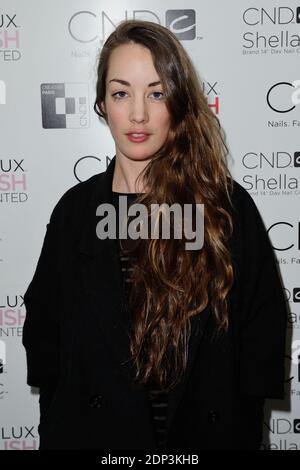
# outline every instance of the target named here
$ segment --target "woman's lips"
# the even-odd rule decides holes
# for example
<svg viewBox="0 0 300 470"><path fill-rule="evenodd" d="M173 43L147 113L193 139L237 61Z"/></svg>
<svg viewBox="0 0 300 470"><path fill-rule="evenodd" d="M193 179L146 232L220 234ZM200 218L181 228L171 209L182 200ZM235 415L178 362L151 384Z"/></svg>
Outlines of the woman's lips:
<svg viewBox="0 0 300 470"><path fill-rule="evenodd" d="M127 134L128 139L132 142L139 143L146 141L150 136L150 134L139 134L135 133L137 134Z"/></svg>

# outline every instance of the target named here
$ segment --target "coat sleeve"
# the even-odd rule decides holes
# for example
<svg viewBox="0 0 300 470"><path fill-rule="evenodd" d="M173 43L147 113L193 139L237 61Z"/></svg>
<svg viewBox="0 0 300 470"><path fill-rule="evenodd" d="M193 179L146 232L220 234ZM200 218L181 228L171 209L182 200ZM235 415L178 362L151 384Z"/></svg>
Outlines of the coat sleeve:
<svg viewBox="0 0 300 470"><path fill-rule="evenodd" d="M242 257L241 286L240 335L240 362L239 372L240 378L240 390L243 395L249 395L267 398L284 398L284 370L287 315L287 303L284 292L275 255L265 227L259 212L251 196L244 190L242 214Z"/></svg>
<svg viewBox="0 0 300 470"><path fill-rule="evenodd" d="M32 386L41 387L47 384L51 387L55 387L59 376L59 320L58 316L59 298L59 282L60 274L59 261L61 258L60 240L61 226L59 212L57 204L52 213L48 224L41 251L34 275L24 295L24 300L26 311L26 318L24 323L22 340L26 351L27 363L27 383Z"/></svg>

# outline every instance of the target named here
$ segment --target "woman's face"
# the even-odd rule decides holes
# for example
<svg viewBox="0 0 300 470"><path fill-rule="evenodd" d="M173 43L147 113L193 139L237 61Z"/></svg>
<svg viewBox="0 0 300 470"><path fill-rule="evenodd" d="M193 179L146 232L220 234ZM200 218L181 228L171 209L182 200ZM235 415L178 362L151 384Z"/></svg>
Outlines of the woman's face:
<svg viewBox="0 0 300 470"><path fill-rule="evenodd" d="M166 140L170 126L170 118L159 77L154 67L150 50L138 44L132 43L117 47L111 54L106 81L106 92L105 101L101 103L102 110L106 111L109 127L116 146L116 156L122 155L133 160L145 160L150 158L159 150ZM130 138L128 134L133 132L145 134L134 140L134 136Z"/></svg>

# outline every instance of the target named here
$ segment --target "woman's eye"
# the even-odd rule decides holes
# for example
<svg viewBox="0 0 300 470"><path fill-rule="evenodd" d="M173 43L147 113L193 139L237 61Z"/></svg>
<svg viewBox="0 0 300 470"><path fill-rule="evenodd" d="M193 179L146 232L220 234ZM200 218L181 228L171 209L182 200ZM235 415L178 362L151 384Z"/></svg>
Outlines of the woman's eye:
<svg viewBox="0 0 300 470"><path fill-rule="evenodd" d="M156 96L156 98L161 99L162 99L164 94L161 92L153 92L153 95L162 95L160 97Z"/></svg>
<svg viewBox="0 0 300 470"><path fill-rule="evenodd" d="M115 92L112 96L116 99L121 99L125 97L123 96L127 94L127 93L123 91L118 91L120 92ZM164 94L165 93L160 92L156 91L158 92L152 92L151 95L156 95L154 96L156 100L161 100L163 98Z"/></svg>
<svg viewBox="0 0 300 470"><path fill-rule="evenodd" d="M126 94L126 92L122 91L118 91L120 92L113 93L115 94L111 95L117 99L120 99L124 97L122 96L116 96L119 95L123 93Z"/></svg>

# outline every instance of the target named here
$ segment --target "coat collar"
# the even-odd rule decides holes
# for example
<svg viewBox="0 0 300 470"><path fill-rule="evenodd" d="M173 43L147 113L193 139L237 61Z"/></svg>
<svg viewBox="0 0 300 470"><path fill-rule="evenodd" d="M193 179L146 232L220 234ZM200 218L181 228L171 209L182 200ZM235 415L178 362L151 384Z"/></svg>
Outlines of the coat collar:
<svg viewBox="0 0 300 470"><path fill-rule="evenodd" d="M96 235L96 226L99 220L99 219L96 215L96 208L102 203L113 203L112 194L112 187L116 156L110 162L105 172L96 175L88 181L92 181L89 197L87 204L86 213L84 214L85 220L78 247L78 251L81 253L91 257L96 256L108 248L113 250L115 255L117 254L116 246L117 247L116 241L108 238L104 240L100 240Z"/></svg>
<svg viewBox="0 0 300 470"><path fill-rule="evenodd" d="M125 315L124 304L124 298L117 240L109 239L101 240L96 237L96 225L99 220L96 216L96 209L101 202L112 202L112 184L116 157L114 156L105 172L96 175L96 184L92 188L89 197L82 234L78 247L80 269L86 296L86 307L91 317L92 324L98 324L101 330L101 337L105 337L107 345L111 350L116 362L116 366L120 368L131 382L133 379L135 370L129 355L129 318ZM209 314L209 307L203 311L201 315L193 318L191 324L191 336L189 344L189 350L187 367L183 380L169 393L168 402L167 429L169 428L191 372ZM145 386L139 386L140 392L145 394L147 400Z"/></svg>

